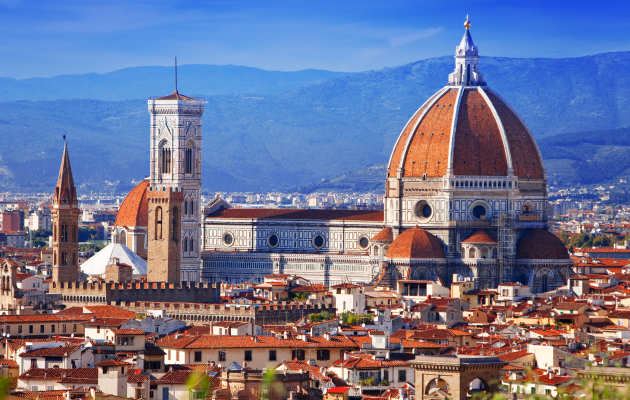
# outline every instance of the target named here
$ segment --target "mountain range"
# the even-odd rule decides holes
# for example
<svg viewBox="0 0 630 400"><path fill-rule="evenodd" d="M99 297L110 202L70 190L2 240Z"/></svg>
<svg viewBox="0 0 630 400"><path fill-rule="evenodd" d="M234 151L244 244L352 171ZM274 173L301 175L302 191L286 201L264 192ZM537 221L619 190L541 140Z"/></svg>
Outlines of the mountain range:
<svg viewBox="0 0 630 400"><path fill-rule="evenodd" d="M207 191L288 190L315 190L322 183L350 174L358 180L344 187L348 190L382 190L383 176L378 167L385 164L399 131L417 108L435 91L443 86L453 65L452 57L439 57L376 71L349 73L314 70L292 72L265 71L247 67L194 65L180 67L180 92L207 100L203 121L203 187ZM61 136L67 134L74 175L80 191L125 191L148 174L149 131L146 97L169 94L173 89L173 71L165 67L137 67L105 74L74 75L20 80L0 78L0 92L4 93L0 126L0 189L49 192L54 185L62 147ZM595 183L612 179L630 170L627 141L630 113L624 112L630 107L630 51L564 59L529 59L481 57L480 69L489 85L513 106L534 134L541 148L550 180L566 183ZM369 185L372 174L380 184Z"/></svg>

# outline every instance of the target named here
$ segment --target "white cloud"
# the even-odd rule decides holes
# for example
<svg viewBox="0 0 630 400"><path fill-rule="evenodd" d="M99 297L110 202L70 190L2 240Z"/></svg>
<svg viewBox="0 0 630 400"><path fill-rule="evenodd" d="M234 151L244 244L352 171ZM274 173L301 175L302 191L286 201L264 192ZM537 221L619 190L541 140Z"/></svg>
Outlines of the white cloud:
<svg viewBox="0 0 630 400"><path fill-rule="evenodd" d="M399 47L407 45L415 42L421 40L429 38L435 36L443 31L443 27L433 27L402 35L395 36L390 38L389 42L392 47Z"/></svg>

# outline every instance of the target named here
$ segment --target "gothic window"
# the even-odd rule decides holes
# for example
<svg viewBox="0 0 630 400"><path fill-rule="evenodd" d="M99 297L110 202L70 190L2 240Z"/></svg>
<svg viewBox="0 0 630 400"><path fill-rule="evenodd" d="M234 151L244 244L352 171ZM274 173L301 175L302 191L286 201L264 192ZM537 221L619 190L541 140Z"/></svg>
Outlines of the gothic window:
<svg viewBox="0 0 630 400"><path fill-rule="evenodd" d="M61 265L67 265L68 263L67 257L67 253L65 252L61 252Z"/></svg>
<svg viewBox="0 0 630 400"><path fill-rule="evenodd" d="M184 159L185 173L190 175L193 171L193 148L189 147L185 149L185 155Z"/></svg>
<svg viewBox="0 0 630 400"><path fill-rule="evenodd" d="M63 242L67 242L68 240L68 232L67 225L63 224L61 226L61 241Z"/></svg>
<svg viewBox="0 0 630 400"><path fill-rule="evenodd" d="M159 151L159 165L160 173L171 173L171 152L170 148L166 147L166 143L161 145Z"/></svg>
<svg viewBox="0 0 630 400"><path fill-rule="evenodd" d="M184 203L184 215L187 215L188 213L188 200L185 200Z"/></svg>
<svg viewBox="0 0 630 400"><path fill-rule="evenodd" d="M177 207L174 207L172 211L172 240L176 242L178 241L177 235L178 231L178 222L179 218L178 209Z"/></svg>
<svg viewBox="0 0 630 400"><path fill-rule="evenodd" d="M186 252L188 251L188 239L184 238L183 243L183 251Z"/></svg>
<svg viewBox="0 0 630 400"><path fill-rule="evenodd" d="M157 207L155 211L155 240L162 239L162 209L161 207Z"/></svg>
<svg viewBox="0 0 630 400"><path fill-rule="evenodd" d="M194 241L191 237L189 245L189 251L193 252L194 250Z"/></svg>

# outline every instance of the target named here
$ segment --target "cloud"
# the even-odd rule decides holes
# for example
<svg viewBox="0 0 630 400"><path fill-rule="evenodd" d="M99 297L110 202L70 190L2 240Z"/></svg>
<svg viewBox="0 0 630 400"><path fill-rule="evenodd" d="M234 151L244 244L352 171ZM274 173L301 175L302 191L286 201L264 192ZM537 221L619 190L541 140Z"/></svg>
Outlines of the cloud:
<svg viewBox="0 0 630 400"><path fill-rule="evenodd" d="M430 28L424 29L423 30L410 33L389 38L389 42L392 47L399 47L407 45L415 42L421 40L429 38L434 36L440 33L444 30L442 27L434 27Z"/></svg>

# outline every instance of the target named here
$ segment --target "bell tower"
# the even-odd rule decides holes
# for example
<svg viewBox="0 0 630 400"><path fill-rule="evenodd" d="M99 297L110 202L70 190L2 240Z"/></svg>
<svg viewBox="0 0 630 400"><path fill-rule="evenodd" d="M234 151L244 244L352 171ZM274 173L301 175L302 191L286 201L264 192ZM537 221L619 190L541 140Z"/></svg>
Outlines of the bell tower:
<svg viewBox="0 0 630 400"><path fill-rule="evenodd" d="M53 240L53 282L76 282L78 278L78 219L80 214L67 146L64 135L64 149L57 182L52 200Z"/></svg>
<svg viewBox="0 0 630 400"><path fill-rule="evenodd" d="M181 207L177 216L180 220L181 236L178 240L182 281L199 281L201 266L200 250L201 230L201 164L202 126L201 119L204 109L204 101L179 94L177 87L177 64L175 60L175 91L170 95L148 100L148 108L150 115L150 186L164 191L170 188L182 191Z"/></svg>

